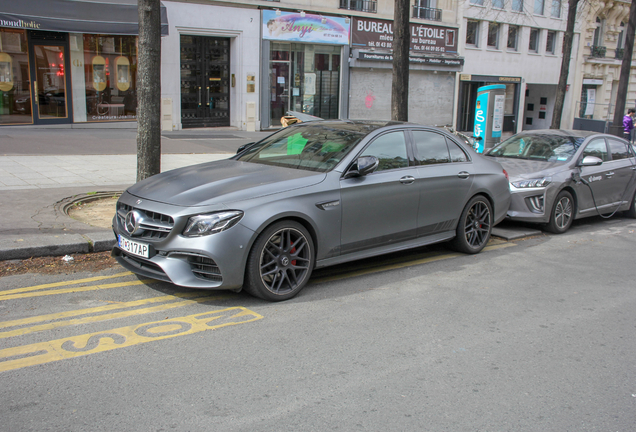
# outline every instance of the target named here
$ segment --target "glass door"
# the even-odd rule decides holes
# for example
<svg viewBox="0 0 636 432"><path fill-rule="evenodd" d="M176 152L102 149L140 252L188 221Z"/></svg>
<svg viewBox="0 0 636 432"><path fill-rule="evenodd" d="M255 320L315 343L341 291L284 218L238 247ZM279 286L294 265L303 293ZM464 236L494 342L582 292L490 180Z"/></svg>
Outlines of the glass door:
<svg viewBox="0 0 636 432"><path fill-rule="evenodd" d="M68 96L67 58L68 52L66 44L41 44L33 43L30 48L32 85L31 92L33 103L33 119L35 124L47 124L70 123Z"/></svg>
<svg viewBox="0 0 636 432"><path fill-rule="evenodd" d="M290 49L291 45L288 43L271 43L270 73L270 90L271 94L270 103L270 126L282 126L281 117L285 116L290 107Z"/></svg>

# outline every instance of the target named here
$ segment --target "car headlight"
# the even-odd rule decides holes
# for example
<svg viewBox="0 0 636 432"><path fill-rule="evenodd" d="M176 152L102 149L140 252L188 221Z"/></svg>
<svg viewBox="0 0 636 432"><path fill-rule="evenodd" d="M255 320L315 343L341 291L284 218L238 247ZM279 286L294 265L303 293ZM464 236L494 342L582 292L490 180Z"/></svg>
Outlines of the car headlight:
<svg viewBox="0 0 636 432"><path fill-rule="evenodd" d="M551 177L545 177L544 178L525 180L521 180L510 183L516 188L529 188L544 187L551 183L552 180Z"/></svg>
<svg viewBox="0 0 636 432"><path fill-rule="evenodd" d="M189 237L196 237L209 235L221 232L228 229L237 224L244 214L242 211L223 211L209 214L193 216L189 218L183 233L184 236Z"/></svg>

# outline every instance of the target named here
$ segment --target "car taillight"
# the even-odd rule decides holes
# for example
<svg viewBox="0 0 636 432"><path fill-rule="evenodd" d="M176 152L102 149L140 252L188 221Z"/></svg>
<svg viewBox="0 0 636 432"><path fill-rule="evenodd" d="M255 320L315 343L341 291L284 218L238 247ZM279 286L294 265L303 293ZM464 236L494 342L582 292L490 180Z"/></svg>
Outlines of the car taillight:
<svg viewBox="0 0 636 432"><path fill-rule="evenodd" d="M506 170L504 169L503 168L503 173L508 181L509 181L509 176Z"/></svg>

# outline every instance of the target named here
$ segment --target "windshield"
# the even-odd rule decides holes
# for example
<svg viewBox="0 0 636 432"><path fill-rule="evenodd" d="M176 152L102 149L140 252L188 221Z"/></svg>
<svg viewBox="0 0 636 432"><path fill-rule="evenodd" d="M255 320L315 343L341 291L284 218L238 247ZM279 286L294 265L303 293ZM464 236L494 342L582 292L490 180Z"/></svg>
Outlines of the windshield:
<svg viewBox="0 0 636 432"><path fill-rule="evenodd" d="M311 125L307 124L286 128L256 144L236 159L240 161L279 166L312 171L327 172L339 163L342 159L369 131L355 130L344 125L336 127L324 125Z"/></svg>
<svg viewBox="0 0 636 432"><path fill-rule="evenodd" d="M580 137L551 135L526 135L520 134L512 137L493 148L488 154L488 156L556 162L564 163L571 159L585 138Z"/></svg>

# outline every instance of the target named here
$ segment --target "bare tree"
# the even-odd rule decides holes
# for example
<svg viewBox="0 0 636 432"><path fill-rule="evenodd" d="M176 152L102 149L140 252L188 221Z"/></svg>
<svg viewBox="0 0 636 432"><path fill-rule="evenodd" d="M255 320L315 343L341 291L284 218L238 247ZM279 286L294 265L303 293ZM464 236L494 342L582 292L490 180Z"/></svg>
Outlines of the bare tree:
<svg viewBox="0 0 636 432"><path fill-rule="evenodd" d="M566 31L563 38L563 53L559 80L557 87L555 102L552 120L550 129L560 129L568 77L571 57L574 34L574 29L576 20L577 8L580 0L568 0L568 13Z"/></svg>
<svg viewBox="0 0 636 432"><path fill-rule="evenodd" d="M160 172L161 152L160 108L161 88L160 72L161 62L161 31L160 0L138 0L139 28L139 41L137 95L138 106L137 111L138 124L137 139L137 182Z"/></svg>
<svg viewBox="0 0 636 432"><path fill-rule="evenodd" d="M635 34L636 18L636 1L632 1L630 6L629 19L626 30L625 47L621 67L616 102L616 107L613 120L613 124L610 130L615 135L623 137L623 126L622 121L626 103L626 97L628 90Z"/></svg>
<svg viewBox="0 0 636 432"><path fill-rule="evenodd" d="M391 107L391 119L398 121L408 121L408 100L409 78L409 59L410 37L410 22L409 11L410 7L409 0L395 0L394 12L393 39L393 65L392 84Z"/></svg>

